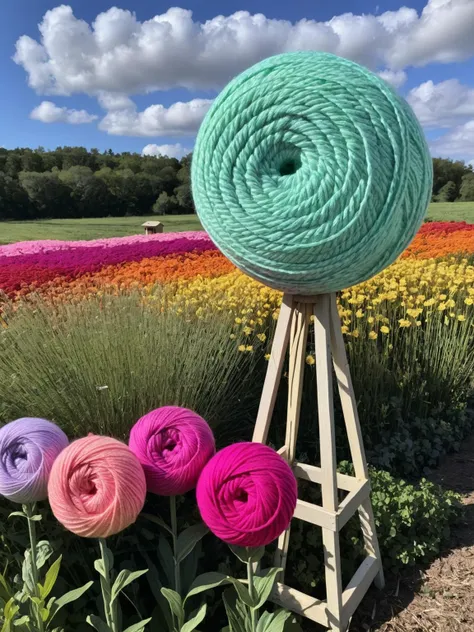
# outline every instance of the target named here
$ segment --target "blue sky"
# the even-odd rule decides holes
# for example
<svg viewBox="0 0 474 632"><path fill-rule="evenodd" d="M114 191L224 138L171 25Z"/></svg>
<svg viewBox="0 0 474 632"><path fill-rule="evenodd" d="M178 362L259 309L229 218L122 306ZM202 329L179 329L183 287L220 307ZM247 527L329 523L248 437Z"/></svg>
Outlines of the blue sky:
<svg viewBox="0 0 474 632"><path fill-rule="evenodd" d="M6 147L74 145L124 151L181 153L192 148L196 131L214 96L232 76L269 54L303 48L327 50L353 59L384 75L408 99L425 128L433 153L474 162L474 0L358 0L299 0L291 3L284 0L196 1L174 4L152 0L121 0L115 3L103 0L76 0L65 3L43 0L11 0L0 7L0 76L4 92L0 108L0 144Z"/></svg>

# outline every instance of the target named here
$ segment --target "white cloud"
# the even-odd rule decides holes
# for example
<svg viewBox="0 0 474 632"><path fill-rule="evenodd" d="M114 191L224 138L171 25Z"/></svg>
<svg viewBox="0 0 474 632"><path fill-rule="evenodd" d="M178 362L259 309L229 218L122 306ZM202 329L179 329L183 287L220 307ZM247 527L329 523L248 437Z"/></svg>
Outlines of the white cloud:
<svg viewBox="0 0 474 632"><path fill-rule="evenodd" d="M378 75L383 79L394 87L397 88L401 87L407 80L407 74L403 71L399 71L386 70L378 72Z"/></svg>
<svg viewBox="0 0 474 632"><path fill-rule="evenodd" d="M153 144L149 144L144 147L142 151L142 155L147 156L165 156L179 158L189 153L193 150L182 146L179 142L175 144L167 144L161 145Z"/></svg>
<svg viewBox="0 0 474 632"><path fill-rule="evenodd" d="M202 99L194 99L188 102L177 102L167 108L162 105L153 105L138 113L133 103L130 108L109 111L99 124L100 129L112 135L147 136L190 136L196 133L202 120L210 107L212 100Z"/></svg>
<svg viewBox="0 0 474 632"><path fill-rule="evenodd" d="M429 0L421 15L413 9L405 7L378 15L345 13L325 22L303 19L295 23L241 11L228 16L219 15L203 23L193 20L191 11L175 7L142 23L130 12L114 7L98 15L92 25L75 17L70 6L63 5L46 12L39 27L40 35L39 42L24 34L17 42L14 60L27 71L30 86L39 93L67 95L75 93L128 95L181 86L191 89L218 89L233 76L264 57L284 51L308 49L329 51L358 61L374 69L385 68L389 71L399 71L410 65L424 65L433 61L444 62L460 61L474 54L474 0ZM399 82L403 75L389 75Z"/></svg>
<svg viewBox="0 0 474 632"><path fill-rule="evenodd" d="M449 127L466 121L474 117L474 89L462 84L455 78L435 84L431 80L423 83L409 92L407 99L422 124L428 127Z"/></svg>
<svg viewBox="0 0 474 632"><path fill-rule="evenodd" d="M445 134L430 143L432 155L463 159L467 156L472 155L471 153L474 146L474 119L457 126Z"/></svg>
<svg viewBox="0 0 474 632"><path fill-rule="evenodd" d="M101 107L106 110L119 110L126 109L135 108L135 105L131 99L127 95L118 93L111 93L103 92L98 95L98 100Z"/></svg>
<svg viewBox="0 0 474 632"><path fill-rule="evenodd" d="M30 118L36 120L46 123L56 123L83 124L90 123L97 119L98 116L90 114L85 110L68 109L67 107L60 107L49 101L43 101L40 105L33 109L30 114Z"/></svg>

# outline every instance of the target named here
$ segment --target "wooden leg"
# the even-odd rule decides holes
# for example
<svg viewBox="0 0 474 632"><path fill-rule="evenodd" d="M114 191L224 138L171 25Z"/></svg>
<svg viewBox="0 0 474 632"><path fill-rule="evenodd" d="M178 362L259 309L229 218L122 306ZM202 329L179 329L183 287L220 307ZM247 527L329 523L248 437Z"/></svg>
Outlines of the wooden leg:
<svg viewBox="0 0 474 632"><path fill-rule="evenodd" d="M304 372L310 313L310 307L305 304L296 304L293 314L289 347L288 392L288 404L285 443L285 458L291 465L294 461L299 423L304 376ZM279 582L283 582L289 544L291 526L279 537L275 559L275 566L283 569L277 578Z"/></svg>
<svg viewBox="0 0 474 632"><path fill-rule="evenodd" d="M337 309L336 294L331 294L330 299L331 325L331 342L333 361L349 443L351 455L356 477L361 480L368 480L369 476L358 413L356 400L349 368L339 316ZM375 580L376 587L383 588L384 584L384 578L372 507L369 498L359 507L359 512L366 553L375 556L380 562L380 569Z"/></svg>
<svg viewBox="0 0 474 632"><path fill-rule="evenodd" d="M336 475L337 470L334 413L333 403L332 372L330 345L330 303L328 295L321 295L314 306L314 315L316 367L321 464L322 476L322 503L323 509L333 512L337 511L338 505L338 496ZM331 630L342 632L342 576L339 541L339 533L323 528L322 530L325 560L325 571L327 594L328 618Z"/></svg>
<svg viewBox="0 0 474 632"><path fill-rule="evenodd" d="M277 324L271 353L265 379L255 426L252 441L262 443L266 442L276 399L290 334L290 328L293 311L293 299L291 295L284 295Z"/></svg>

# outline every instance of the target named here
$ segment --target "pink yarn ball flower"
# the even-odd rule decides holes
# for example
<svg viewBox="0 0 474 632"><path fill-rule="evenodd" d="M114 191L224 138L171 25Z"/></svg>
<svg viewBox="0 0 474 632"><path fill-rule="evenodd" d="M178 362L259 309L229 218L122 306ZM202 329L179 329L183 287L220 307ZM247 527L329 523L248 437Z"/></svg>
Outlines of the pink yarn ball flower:
<svg viewBox="0 0 474 632"><path fill-rule="evenodd" d="M116 534L135 522L144 504L146 493L146 483L143 470L137 458L124 443L109 437L90 435L71 443L59 456L54 463L49 480L48 491L51 508L55 516L67 529L80 536L104 538Z"/></svg>
<svg viewBox="0 0 474 632"><path fill-rule="evenodd" d="M216 454L204 468L197 486L197 502L204 522L215 535L225 542L243 547L254 547L265 546L277 538L288 526L293 516L297 500L297 484L294 474L286 461L271 448L262 444L245 442L228 446Z"/></svg>
<svg viewBox="0 0 474 632"><path fill-rule="evenodd" d="M129 447L138 458L144 469L148 490L159 495L172 496L183 494L194 488L203 468L215 451L215 442L213 434L207 422L191 410L174 406L167 406L152 411L139 419L133 427L130 434Z"/></svg>

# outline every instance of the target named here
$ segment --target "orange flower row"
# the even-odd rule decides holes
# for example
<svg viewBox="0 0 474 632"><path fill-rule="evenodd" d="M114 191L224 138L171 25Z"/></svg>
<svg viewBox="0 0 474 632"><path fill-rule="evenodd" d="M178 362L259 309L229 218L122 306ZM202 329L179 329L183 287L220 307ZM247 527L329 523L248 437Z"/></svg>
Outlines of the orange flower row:
<svg viewBox="0 0 474 632"><path fill-rule="evenodd" d="M437 258L454 254L474 254L474 230L459 229L451 232L435 232L421 231L417 234L412 242L402 255L403 258L413 258L422 259Z"/></svg>

